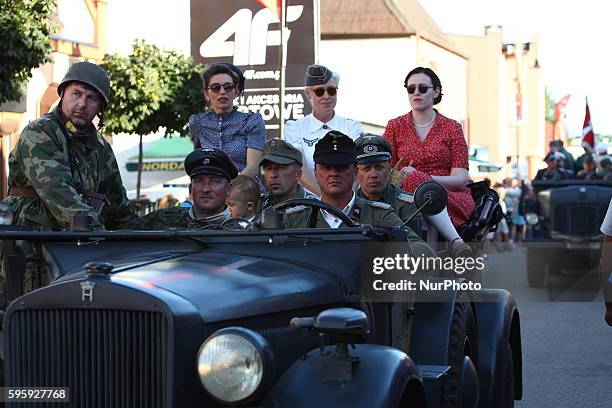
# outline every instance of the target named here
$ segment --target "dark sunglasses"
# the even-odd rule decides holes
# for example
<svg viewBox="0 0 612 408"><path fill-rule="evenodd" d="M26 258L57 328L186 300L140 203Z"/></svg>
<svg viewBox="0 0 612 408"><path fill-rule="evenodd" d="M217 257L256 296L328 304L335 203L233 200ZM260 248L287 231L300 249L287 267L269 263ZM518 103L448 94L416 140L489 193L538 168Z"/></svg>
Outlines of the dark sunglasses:
<svg viewBox="0 0 612 408"><path fill-rule="evenodd" d="M337 93L337 87L330 86L326 88L321 87L313 89L312 90L317 97L322 97L327 90L328 95L331 96L335 96Z"/></svg>
<svg viewBox="0 0 612 408"><path fill-rule="evenodd" d="M233 91L236 89L236 85L232 83L228 83L220 84L216 83L211 85L206 89L216 94L220 92L221 88L222 88L228 93Z"/></svg>
<svg viewBox="0 0 612 408"><path fill-rule="evenodd" d="M431 86L428 86L421 84L418 86L419 93L424 94L428 92L428 89L433 88L435 87ZM408 94L414 94L417 88L417 86L413 84L406 86Z"/></svg>

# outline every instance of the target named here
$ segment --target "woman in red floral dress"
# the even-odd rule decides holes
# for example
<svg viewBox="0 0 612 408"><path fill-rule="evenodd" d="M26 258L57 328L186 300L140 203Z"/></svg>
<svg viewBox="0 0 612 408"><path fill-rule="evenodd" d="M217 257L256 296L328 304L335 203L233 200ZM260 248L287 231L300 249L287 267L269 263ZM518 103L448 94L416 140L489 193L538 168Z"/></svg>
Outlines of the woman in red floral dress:
<svg viewBox="0 0 612 408"><path fill-rule="evenodd" d="M435 181L443 185L448 191L448 210L434 216L426 216L427 220L437 229L439 233L452 243L453 253L458 256L468 254L469 248L458 235L456 228L467 222L473 213L475 205L470 192L466 185L469 179L468 168L468 149L460 124L438 113L433 106L441 101L442 93L442 85L437 75L429 68L417 67L407 74L404 85L407 89L412 112L389 121L385 129L384 137L390 142L393 148L392 166L401 160L402 170L406 175L403 185L404 190L413 192L418 185L426 181Z"/></svg>

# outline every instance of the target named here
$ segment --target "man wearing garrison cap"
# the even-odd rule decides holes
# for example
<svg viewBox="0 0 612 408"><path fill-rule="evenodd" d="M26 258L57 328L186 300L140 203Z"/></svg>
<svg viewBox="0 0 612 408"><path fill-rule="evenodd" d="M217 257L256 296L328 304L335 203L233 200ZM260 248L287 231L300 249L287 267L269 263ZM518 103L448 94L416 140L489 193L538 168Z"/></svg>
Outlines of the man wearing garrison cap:
<svg viewBox="0 0 612 408"><path fill-rule="evenodd" d="M184 163L185 171L190 177L189 191L193 199L193 206L189 208L181 207L171 207L157 210L128 224L126 228L136 230L162 230L168 228L196 229L216 227L231 216L226 200L229 193L230 181L238 175L238 170L226 153L219 149L213 148L201 148L193 151L186 158Z"/></svg>
<svg viewBox="0 0 612 408"><path fill-rule="evenodd" d="M285 140L299 150L303 158L303 164L301 182L303 187L316 194L320 193L314 174L314 165L313 156L316 143L331 130L336 130L346 135L353 140L357 139L363 132L361 123L338 116L334 111L339 90L339 75L322 65L309 65L305 77L305 93L312 106L312 113L298 120L285 122Z"/></svg>
<svg viewBox="0 0 612 408"><path fill-rule="evenodd" d="M274 138L265 143L262 150L262 157L260 164L264 182L267 191L260 201L261 205L260 211L283 201L294 198L318 198L306 190L300 185L299 181L302 174L302 156L301 152L283 140Z"/></svg>

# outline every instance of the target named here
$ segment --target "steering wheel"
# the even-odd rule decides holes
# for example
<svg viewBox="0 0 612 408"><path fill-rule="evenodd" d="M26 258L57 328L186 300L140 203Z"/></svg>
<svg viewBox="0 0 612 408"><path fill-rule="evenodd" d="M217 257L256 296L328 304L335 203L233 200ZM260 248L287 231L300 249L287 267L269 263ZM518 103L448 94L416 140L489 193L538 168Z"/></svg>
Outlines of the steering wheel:
<svg viewBox="0 0 612 408"><path fill-rule="evenodd" d="M295 198L284 201L273 206L272 209L276 211L280 211L299 206L306 206L311 208L311 211L308 223L309 228L316 228L320 208L321 209L325 210L338 218L349 227L357 227L358 225L339 209L322 201L314 199L302 198Z"/></svg>
<svg viewBox="0 0 612 408"><path fill-rule="evenodd" d="M244 230L250 227L253 223L244 217L237 216L233 216L224 220L220 225L221 228L225 230L235 231ZM241 225L241 223L246 223L246 226Z"/></svg>

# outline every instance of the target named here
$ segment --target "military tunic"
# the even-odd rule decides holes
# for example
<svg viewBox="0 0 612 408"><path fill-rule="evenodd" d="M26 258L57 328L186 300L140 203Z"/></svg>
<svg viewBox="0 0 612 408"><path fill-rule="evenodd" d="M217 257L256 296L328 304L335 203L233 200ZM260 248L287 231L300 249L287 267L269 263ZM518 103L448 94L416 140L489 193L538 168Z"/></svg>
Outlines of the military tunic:
<svg viewBox="0 0 612 408"><path fill-rule="evenodd" d="M220 213L209 217L199 218L195 216L193 207L188 208L184 207L170 207L154 211L142 217L124 225L124 228L134 230L164 230L169 228L186 229L210 229L218 228L222 222L231 216L229 207L226 206L224 210Z"/></svg>
<svg viewBox="0 0 612 408"><path fill-rule="evenodd" d="M281 202L282 202L268 192L262 196L259 202L261 207L257 211L258 213L264 210L269 207L273 206ZM298 185L295 194L289 199L301 198L305 198L318 199L318 197L306 190L299 184Z"/></svg>
<svg viewBox="0 0 612 408"><path fill-rule="evenodd" d="M400 226L404 223L396 214L391 206L385 203L369 201L360 197L355 197L355 202L348 212L348 215L356 224L394 227ZM308 224L312 208L305 206L301 206L286 211L284 223L286 228L309 228ZM435 252L410 229L407 229L408 233L408 239L413 255L436 256ZM319 213L316 226L318 228L331 228ZM338 227L343 228L348 226L343 222Z"/></svg>
<svg viewBox="0 0 612 408"><path fill-rule="evenodd" d="M417 209L414 203L414 198L412 194L405 191L399 187L392 184L388 183L379 201L390 205L401 220L405 221L416 213ZM418 230L420 226L418 221L418 217L416 217L407 225L414 231L419 232ZM363 192L359 187L357 190L357 196L365 199Z"/></svg>

